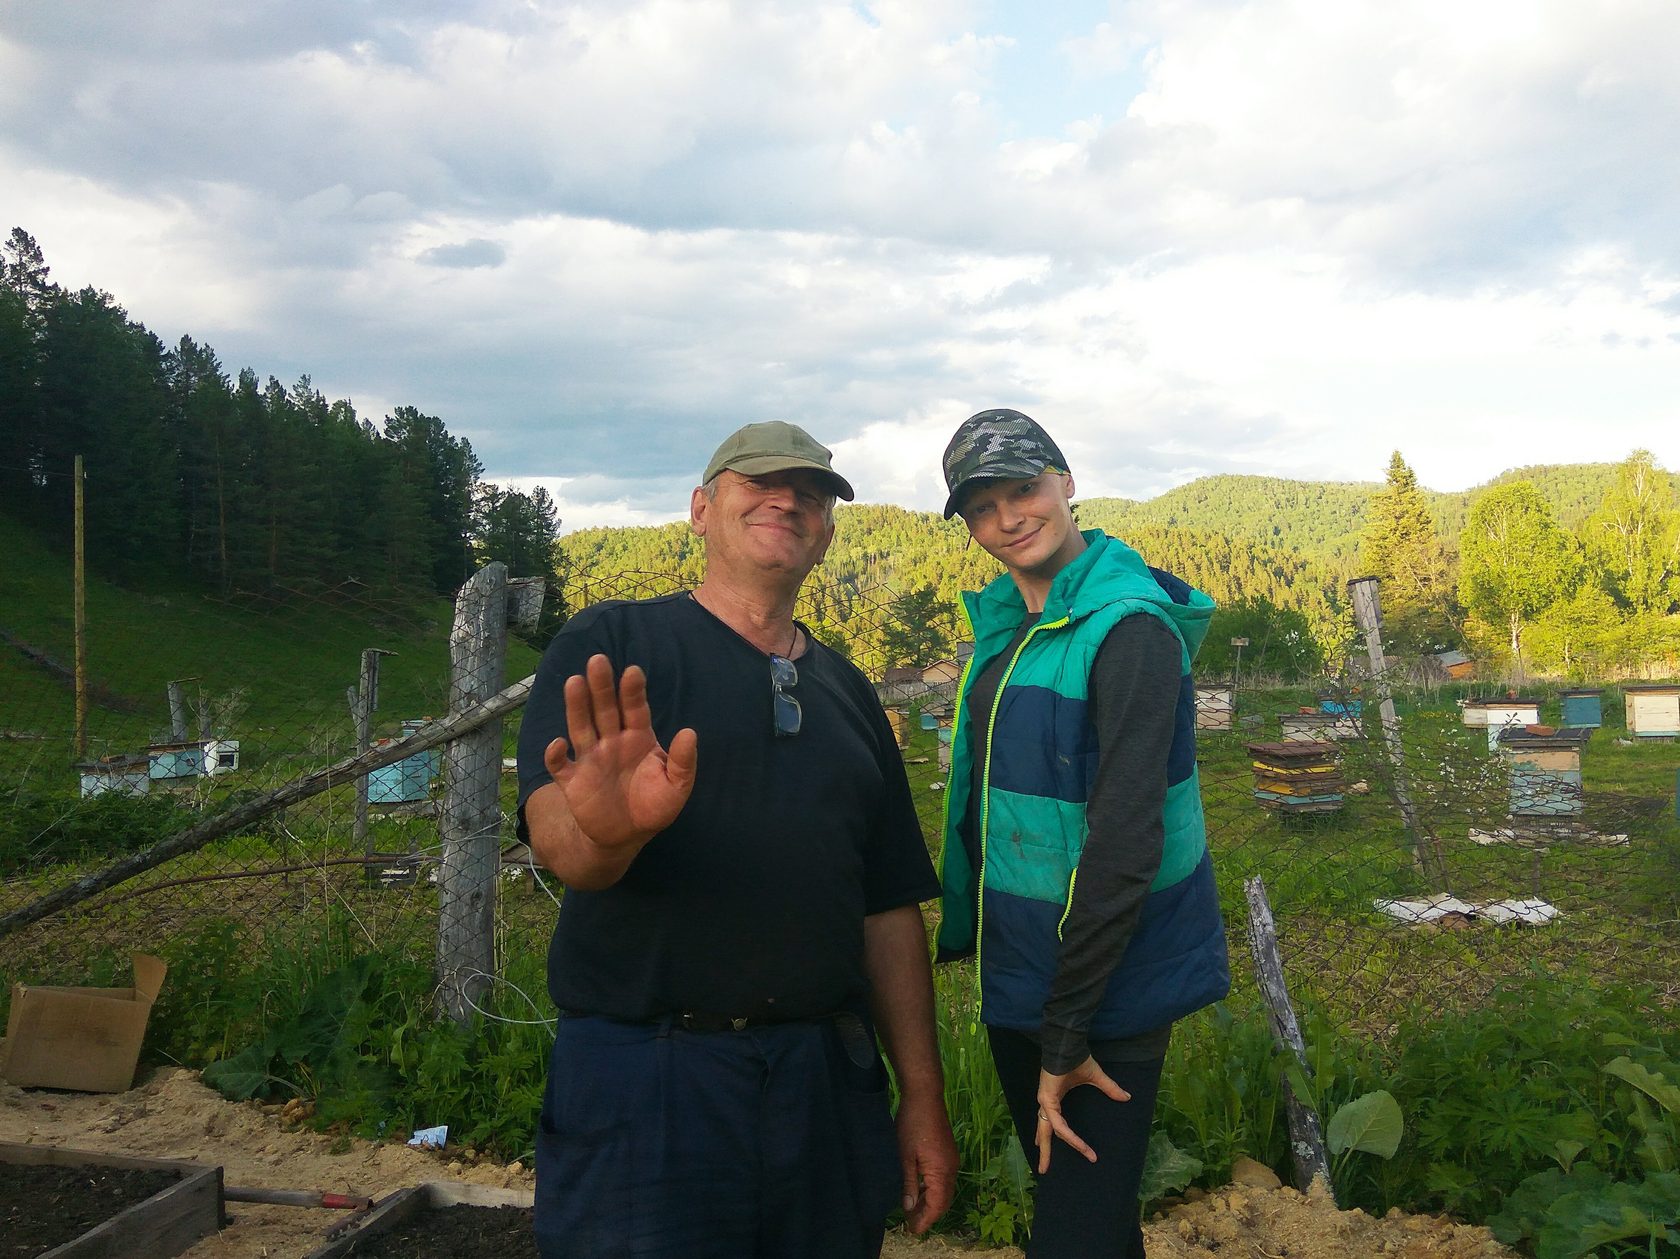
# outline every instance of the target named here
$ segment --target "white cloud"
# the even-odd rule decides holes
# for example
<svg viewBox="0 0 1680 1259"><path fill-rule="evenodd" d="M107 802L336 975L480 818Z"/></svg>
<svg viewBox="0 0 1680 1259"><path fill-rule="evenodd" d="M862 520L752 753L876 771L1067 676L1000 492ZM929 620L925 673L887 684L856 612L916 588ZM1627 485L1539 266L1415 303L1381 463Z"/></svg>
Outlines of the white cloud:
<svg viewBox="0 0 1680 1259"><path fill-rule="evenodd" d="M569 525L679 513L694 466L728 430L755 419L793 418L844 454L863 496L938 507L937 452L966 413L1014 404L1045 421L1075 461L1081 493L1151 494L1204 470L1375 477L1398 444L1429 485L1461 487L1516 463L1619 456L1639 444L1680 465L1673 386L1680 347L1680 261L1669 208L1680 202L1680 82L1669 67L1680 11L1662 0L1495 0L1468 8L1355 0L1142 1L1059 43L1067 73L1138 88L1133 97L1045 124L1009 113L1028 90L1001 74L1030 16L956 0L898 0L870 5L722 0L404 6L167 1L166 6L27 6L0 15L0 176L12 220L36 233L58 280L105 287L168 342L185 331L215 346L227 365L314 383L377 416L400 401L436 414L473 442L494 478L551 478Z"/></svg>

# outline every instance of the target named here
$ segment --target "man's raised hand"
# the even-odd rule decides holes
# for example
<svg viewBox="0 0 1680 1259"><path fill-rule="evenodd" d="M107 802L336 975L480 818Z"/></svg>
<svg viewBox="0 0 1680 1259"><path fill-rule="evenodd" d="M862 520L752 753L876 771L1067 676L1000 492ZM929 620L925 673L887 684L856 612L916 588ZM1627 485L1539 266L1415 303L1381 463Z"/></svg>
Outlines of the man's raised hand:
<svg viewBox="0 0 1680 1259"><path fill-rule="evenodd" d="M645 674L639 666L628 666L615 686L613 666L606 656L598 653L587 661L585 674L568 677L564 689L569 739L556 737L545 750L545 766L563 793L579 829L600 849L638 847L674 821L688 799L694 785L697 762L697 735L688 727L676 733L668 750L661 747L652 729Z"/></svg>

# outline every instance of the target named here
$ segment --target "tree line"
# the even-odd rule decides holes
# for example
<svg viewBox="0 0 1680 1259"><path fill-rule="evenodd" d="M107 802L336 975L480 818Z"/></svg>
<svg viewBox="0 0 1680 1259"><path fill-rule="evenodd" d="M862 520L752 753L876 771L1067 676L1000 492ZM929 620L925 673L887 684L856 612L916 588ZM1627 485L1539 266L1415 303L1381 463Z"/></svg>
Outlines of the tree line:
<svg viewBox="0 0 1680 1259"><path fill-rule="evenodd" d="M329 401L305 375L288 387L247 367L230 374L211 348L186 335L169 348L102 290L58 287L34 239L20 227L0 247L0 508L58 540L70 537L73 457L86 458L86 526L90 563L126 580L186 579L212 590L321 589L352 582L394 595L450 594L482 562L499 558L517 575L661 573L691 585L700 578L703 554L685 526L583 530L562 539L552 498L486 483L472 445L416 406L400 405L375 425L346 400ZM1235 667L1232 637L1245 638L1243 670L1306 678L1334 665L1353 638L1344 586L1360 572L1381 576L1391 649L1407 655L1464 647L1487 665L1583 677L1677 668L1680 649L1680 506L1673 478L1644 450L1617 464L1517 468L1464 495L1425 491L1397 451L1382 483L1311 482L1252 476L1208 476L1144 502L1102 497L1077 504L1078 521L1128 540L1150 562L1209 592L1220 604L1199 665L1214 677ZM924 663L950 652L963 632L956 600L1000 571L957 522L887 504L842 506L836 542L809 589L807 622L869 668Z"/></svg>
<svg viewBox="0 0 1680 1259"><path fill-rule="evenodd" d="M1371 500L1360 556L1368 572L1381 578L1386 625L1396 649L1416 652L1463 644L1479 660L1520 679L1533 670L1577 680L1645 674L1673 674L1680 666L1680 501L1675 480L1647 450L1635 450L1621 464L1591 467L1603 489L1589 497L1544 491L1535 479L1507 474L1473 497L1456 538L1438 532L1415 476L1398 451L1391 458L1385 485Z"/></svg>
<svg viewBox="0 0 1680 1259"><path fill-rule="evenodd" d="M480 563L499 558L517 575L550 575L559 523L554 502L541 488L526 494L482 481L483 468L467 439L452 436L441 419L410 405L398 406L376 426L346 400L328 401L306 374L289 387L248 367L230 374L211 347L184 335L170 347L126 312L110 294L88 286L72 292L55 284L35 238L18 227L0 248L0 507L60 542L72 534L73 462L81 454L85 468L84 526L90 565L127 580L186 580L219 592L335 588L351 582L396 597L453 593Z"/></svg>

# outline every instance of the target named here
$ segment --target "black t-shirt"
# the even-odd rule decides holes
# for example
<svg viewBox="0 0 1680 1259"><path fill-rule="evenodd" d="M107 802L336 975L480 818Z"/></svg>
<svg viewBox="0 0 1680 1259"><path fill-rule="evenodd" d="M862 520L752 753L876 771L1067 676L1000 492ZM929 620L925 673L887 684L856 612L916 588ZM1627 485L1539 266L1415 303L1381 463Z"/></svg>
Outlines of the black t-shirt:
<svg viewBox="0 0 1680 1259"><path fill-rule="evenodd" d="M550 779L543 764L543 748L566 730L562 684L599 651L619 670L634 663L646 670L654 733L664 746L686 725L698 734L698 775L693 793L675 823L645 845L618 884L600 891L567 891L549 951L549 991L560 1009L638 1020L689 1011L733 1017L804 1019L859 1005L868 995L862 955L864 917L939 894L892 731L869 683L852 665L805 634L809 647L796 661L802 729L792 738L774 735L770 659L686 594L639 602L598 604L571 619L544 654L523 719L519 745L520 803Z"/></svg>

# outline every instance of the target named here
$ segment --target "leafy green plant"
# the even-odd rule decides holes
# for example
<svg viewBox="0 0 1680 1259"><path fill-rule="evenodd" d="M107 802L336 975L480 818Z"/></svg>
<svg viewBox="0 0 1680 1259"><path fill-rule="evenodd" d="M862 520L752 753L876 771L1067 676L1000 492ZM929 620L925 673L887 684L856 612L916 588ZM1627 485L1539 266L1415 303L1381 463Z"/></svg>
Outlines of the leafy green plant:
<svg viewBox="0 0 1680 1259"><path fill-rule="evenodd" d="M1615 1090L1615 1101L1630 1128L1639 1135L1632 1152L1642 1174L1618 1178L1595 1165L1549 1169L1525 1179L1490 1225L1501 1241L1533 1243L1537 1259L1575 1259L1613 1246L1612 1254L1680 1255L1680 1172L1676 1166L1677 1137L1680 1132L1680 1065L1644 1052L1645 1062L1622 1054L1603 1066L1603 1073L1626 1085Z"/></svg>
<svg viewBox="0 0 1680 1259"><path fill-rule="evenodd" d="M1331 1171L1333 1181L1342 1179L1351 1156L1359 1152L1371 1153L1384 1160L1391 1159L1398 1149L1404 1132L1403 1118L1398 1102L1387 1090L1377 1090L1362 1095L1337 1108L1330 1117L1325 1132L1326 1145L1333 1160Z"/></svg>
<svg viewBox="0 0 1680 1259"><path fill-rule="evenodd" d="M1140 1185L1140 1200L1147 1204L1188 1187L1204 1171L1201 1160L1177 1148L1165 1132L1156 1129L1151 1135Z"/></svg>
<svg viewBox="0 0 1680 1259"><path fill-rule="evenodd" d="M1571 1172L1553 1168L1525 1179L1511 1196L1504 1210L1488 1221L1496 1237L1509 1244L1531 1243L1538 1259L1579 1259L1612 1245L1618 1255L1680 1255L1680 1173L1660 1173L1640 1182L1617 1181L1590 1164Z"/></svg>

